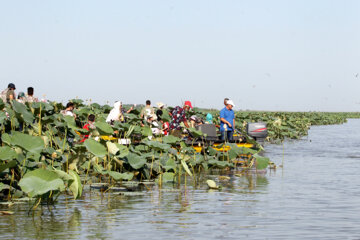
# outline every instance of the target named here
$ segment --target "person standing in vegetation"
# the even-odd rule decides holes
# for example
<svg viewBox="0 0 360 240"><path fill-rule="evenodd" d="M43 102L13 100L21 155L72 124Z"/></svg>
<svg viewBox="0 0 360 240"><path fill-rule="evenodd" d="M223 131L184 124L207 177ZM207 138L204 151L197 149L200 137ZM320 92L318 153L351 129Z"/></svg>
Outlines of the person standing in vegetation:
<svg viewBox="0 0 360 240"><path fill-rule="evenodd" d="M226 107L221 110L220 113L220 126L221 138L222 140L231 141L233 140L233 134L235 127L235 115L233 110L231 109L235 106L232 100L227 100L226 105Z"/></svg>
<svg viewBox="0 0 360 240"><path fill-rule="evenodd" d="M15 84L11 83L9 83L8 86L8 88L3 91L2 91L1 95L2 99L8 103L12 102L11 101L11 100L15 100L16 99L15 90L16 89Z"/></svg>
<svg viewBox="0 0 360 240"><path fill-rule="evenodd" d="M166 136L169 134L169 122L165 121L162 116L163 115L163 111L160 109L159 108L156 112L157 119L161 125L161 131L165 137Z"/></svg>
<svg viewBox="0 0 360 240"><path fill-rule="evenodd" d="M146 106L141 110L140 114L140 118L142 118L146 120L147 120L148 115L149 116L154 116L155 112L155 111L153 107L151 107L151 101L149 100L146 101Z"/></svg>
<svg viewBox="0 0 360 240"><path fill-rule="evenodd" d="M37 98L33 96L34 92L34 88L32 87L28 87L27 90L26 102L31 102L29 103L34 102L38 102L38 98Z"/></svg>
<svg viewBox="0 0 360 240"><path fill-rule="evenodd" d="M186 127L189 128L189 125L187 121L185 111L188 111L191 107L192 109L192 105L190 101L185 101L183 108L176 106L171 112L171 120L169 130L170 128L170 134L177 137L181 137L181 132L182 128L180 124L183 122Z"/></svg>
<svg viewBox="0 0 360 240"><path fill-rule="evenodd" d="M96 128L94 124L95 122L95 116L94 114L90 114L88 117L88 123L84 125L83 129L90 131L91 130ZM84 135L82 140L79 142L83 142L90 137L90 134L86 134L88 135Z"/></svg>
<svg viewBox="0 0 360 240"><path fill-rule="evenodd" d="M114 105L113 109L112 109L107 117L106 122L112 124L116 121L125 122L125 118L124 114L126 113L130 113L134 108L133 106L127 111L126 112L122 105L122 102L118 101L114 103Z"/></svg>
<svg viewBox="0 0 360 240"><path fill-rule="evenodd" d="M25 93L23 92L19 92L17 100L19 102L25 104L26 100Z"/></svg>
<svg viewBox="0 0 360 240"><path fill-rule="evenodd" d="M213 117L211 113L207 113L206 118L206 123L209 124L213 124Z"/></svg>
<svg viewBox="0 0 360 240"><path fill-rule="evenodd" d="M74 103L70 102L68 102L65 109L60 112L62 115L67 116L71 116L75 118L76 118L76 114L74 113L73 112L73 111L75 107Z"/></svg>

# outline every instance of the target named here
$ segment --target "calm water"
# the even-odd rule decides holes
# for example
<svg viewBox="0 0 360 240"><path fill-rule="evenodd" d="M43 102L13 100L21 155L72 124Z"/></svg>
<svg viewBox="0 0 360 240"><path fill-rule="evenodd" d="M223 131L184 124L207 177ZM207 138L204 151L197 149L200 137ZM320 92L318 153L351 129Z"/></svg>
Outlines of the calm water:
<svg viewBox="0 0 360 240"><path fill-rule="evenodd" d="M15 216L0 216L0 239L164 239L239 239L244 237L252 239L360 239L360 166L360 120L350 120L346 125L312 127L308 137L301 140L284 142L284 145L268 145L266 155L278 165L284 164L284 167L260 176L253 175L240 177L232 176L229 182L219 182L225 187L220 191L208 191L205 186L195 190L190 186L179 189L167 187L161 190L154 187L149 191L144 191L142 196L121 196L117 194L101 194L95 190L88 194L81 200L62 199L51 212L45 206L42 211L36 211L34 215L27 214L28 204L23 204L1 209L15 211Z"/></svg>

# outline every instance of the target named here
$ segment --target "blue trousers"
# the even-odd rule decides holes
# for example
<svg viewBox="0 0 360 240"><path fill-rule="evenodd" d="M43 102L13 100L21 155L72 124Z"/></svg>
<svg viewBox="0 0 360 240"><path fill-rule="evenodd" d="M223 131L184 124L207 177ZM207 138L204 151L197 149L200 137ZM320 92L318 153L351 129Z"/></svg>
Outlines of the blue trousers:
<svg viewBox="0 0 360 240"><path fill-rule="evenodd" d="M221 134L221 140L232 141L233 141L233 131L222 131Z"/></svg>

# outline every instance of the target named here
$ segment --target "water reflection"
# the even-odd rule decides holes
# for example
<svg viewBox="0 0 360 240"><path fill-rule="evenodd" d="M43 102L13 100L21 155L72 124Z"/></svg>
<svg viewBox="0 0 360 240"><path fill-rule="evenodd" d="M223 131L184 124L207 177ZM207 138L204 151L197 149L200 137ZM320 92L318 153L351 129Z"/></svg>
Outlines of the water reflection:
<svg viewBox="0 0 360 240"><path fill-rule="evenodd" d="M292 239L296 238L309 239L359 238L358 228L360 221L358 217L360 197L358 170L358 163L360 135L353 129L360 129L360 121L353 120L346 125L311 128L309 138L302 141L294 141L279 145L266 146L266 155L279 165L284 161L284 168L269 171L265 174L253 174L241 175L243 172L216 172L206 176L197 176L196 182L188 178L186 184L178 185L163 185L162 189L155 185L143 189L143 195L128 196L115 192L102 193L89 189L81 200L75 201L68 197L62 197L54 207L43 206L28 216L29 204L16 204L10 207L0 206L0 209L14 211L14 216L0 216L0 235L2 239L141 239L236 239L241 238L264 239ZM219 191L207 189L206 179L213 179L223 188ZM345 137L341 132L349 132ZM337 142L330 142L333 138Z"/></svg>
<svg viewBox="0 0 360 240"><path fill-rule="evenodd" d="M183 229L192 228L200 223L195 220L200 215L231 215L231 209L224 209L224 206L236 206L235 203L238 199L237 194L247 194L260 191L265 191L268 181L265 175L250 174L239 177L235 176L236 172L226 174L230 178L223 181L218 181L222 187L222 191L214 190L208 190L204 181L194 187L189 184L175 188L171 185L165 185L161 188L154 186L145 191L143 196L125 196L115 192L102 193L94 190L87 192L81 200L75 201L64 196L56 206L42 206L37 210L28 214L27 210L31 207L26 204L18 205L13 209L17 214L8 217L7 221L1 218L0 233L4 239L22 239L26 238L47 239L51 238L62 239L76 239L81 237L101 239L113 237L113 232L124 231L124 226L129 224L135 228L145 225L155 225L157 230L167 229L171 226L176 226ZM140 225L136 227L135 223Z"/></svg>

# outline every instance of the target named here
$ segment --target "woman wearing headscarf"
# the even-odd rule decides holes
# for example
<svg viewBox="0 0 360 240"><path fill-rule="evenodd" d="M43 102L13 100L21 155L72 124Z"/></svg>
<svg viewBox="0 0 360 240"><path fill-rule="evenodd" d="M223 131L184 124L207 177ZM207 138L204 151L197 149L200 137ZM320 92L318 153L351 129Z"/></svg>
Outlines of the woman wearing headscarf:
<svg viewBox="0 0 360 240"><path fill-rule="evenodd" d="M19 92L17 100L19 102L25 104L26 101L26 97L24 92Z"/></svg>
<svg viewBox="0 0 360 240"><path fill-rule="evenodd" d="M212 124L213 122L213 118L212 114L208 113L206 116L206 123L208 124Z"/></svg>
<svg viewBox="0 0 360 240"><path fill-rule="evenodd" d="M124 119L124 117L122 113L122 103L118 101L114 103L113 109L112 109L107 117L106 122L112 124L116 121L123 121Z"/></svg>
<svg viewBox="0 0 360 240"><path fill-rule="evenodd" d="M133 109L134 107L132 106L127 112L122 106L122 102L118 101L114 103L114 105L113 109L112 109L107 117L106 122L113 124L114 121L118 121L123 122L125 121L124 113L130 113Z"/></svg>

